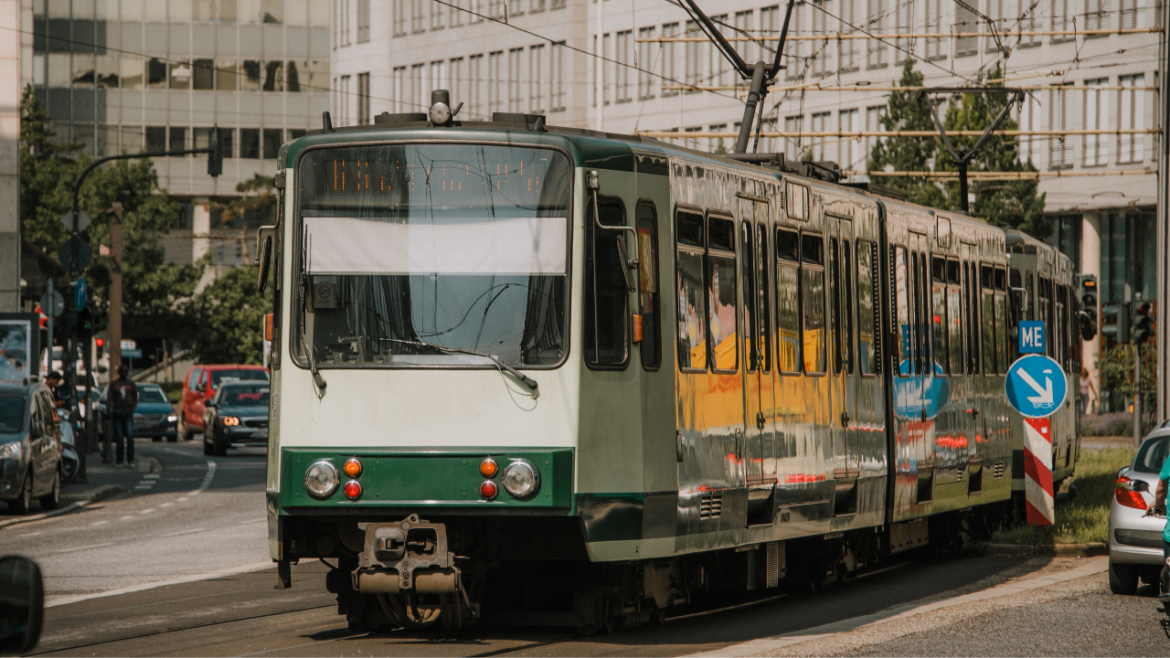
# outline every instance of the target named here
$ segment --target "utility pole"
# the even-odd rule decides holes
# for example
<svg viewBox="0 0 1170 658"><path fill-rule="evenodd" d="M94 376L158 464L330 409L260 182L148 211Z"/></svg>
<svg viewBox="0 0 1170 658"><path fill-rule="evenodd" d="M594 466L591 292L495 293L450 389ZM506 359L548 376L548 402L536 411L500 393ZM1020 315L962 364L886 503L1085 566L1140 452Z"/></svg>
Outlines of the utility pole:
<svg viewBox="0 0 1170 658"><path fill-rule="evenodd" d="M1170 267L1168 263L1170 256L1170 173L1168 169L1170 154L1170 91L1170 81L1166 80L1170 72L1170 41L1165 30L1161 34L1160 59L1162 63L1159 78L1159 121L1161 130L1157 139L1161 158L1159 162L1156 207L1156 233L1157 237L1156 260L1157 283L1156 316L1157 327L1170 330L1170 305L1167 301L1170 294ZM1170 343L1157 351L1157 419L1160 423L1170 415L1170 359ZM1170 3L1162 2L1160 6L1162 25L1170 25Z"/></svg>
<svg viewBox="0 0 1170 658"><path fill-rule="evenodd" d="M109 210L110 252L110 275L108 323L110 364L109 371L111 382L121 364L122 314L122 231L123 207L121 202L114 202ZM102 463L112 462L110 432L103 432Z"/></svg>
<svg viewBox="0 0 1170 658"><path fill-rule="evenodd" d="M1135 450L1139 447L1142 440L1141 427L1141 408L1142 404L1141 393L1141 343L1134 335L1133 344L1135 352L1134 377L1134 391L1133 435ZM1134 292L1134 303L1131 307L1137 314L1137 309L1141 307L1141 292ZM1136 326L1136 322L1132 322L1130 326Z"/></svg>
<svg viewBox="0 0 1170 658"><path fill-rule="evenodd" d="M595 79L596 119L596 130L604 133L604 98L605 92L603 76L604 72L604 59L603 0L596 0L596 13L597 31L595 53L595 69L594 73Z"/></svg>

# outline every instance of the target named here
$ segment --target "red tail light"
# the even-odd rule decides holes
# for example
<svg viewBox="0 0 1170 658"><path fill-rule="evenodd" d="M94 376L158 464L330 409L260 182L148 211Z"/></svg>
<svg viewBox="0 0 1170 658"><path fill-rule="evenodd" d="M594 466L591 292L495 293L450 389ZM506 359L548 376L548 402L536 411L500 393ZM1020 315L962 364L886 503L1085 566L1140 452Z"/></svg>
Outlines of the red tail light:
<svg viewBox="0 0 1170 658"><path fill-rule="evenodd" d="M344 493L346 497L352 500L355 500L361 496L362 490L360 483L355 480L349 480L344 487Z"/></svg>
<svg viewBox="0 0 1170 658"><path fill-rule="evenodd" d="M1123 506L1143 510L1147 509L1147 504L1140 490L1149 489L1145 482L1133 480L1125 476L1120 476L1115 485L1115 498L1118 503Z"/></svg>
<svg viewBox="0 0 1170 658"><path fill-rule="evenodd" d="M482 497L487 500L492 500L497 496L498 492L497 486L493 481L485 480L480 486L479 490Z"/></svg>

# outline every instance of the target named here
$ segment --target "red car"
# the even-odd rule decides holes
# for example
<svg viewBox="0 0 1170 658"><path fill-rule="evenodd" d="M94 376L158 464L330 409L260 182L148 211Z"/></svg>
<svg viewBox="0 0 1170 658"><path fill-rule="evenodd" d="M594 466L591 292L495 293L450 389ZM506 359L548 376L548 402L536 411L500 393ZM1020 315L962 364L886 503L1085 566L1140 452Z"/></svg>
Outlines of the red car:
<svg viewBox="0 0 1170 658"><path fill-rule="evenodd" d="M180 418L183 440L191 440L195 434L204 432L203 421L206 401L213 397L222 383L232 381L269 381L270 375L268 368L257 365L197 365L190 368L185 376L182 393Z"/></svg>

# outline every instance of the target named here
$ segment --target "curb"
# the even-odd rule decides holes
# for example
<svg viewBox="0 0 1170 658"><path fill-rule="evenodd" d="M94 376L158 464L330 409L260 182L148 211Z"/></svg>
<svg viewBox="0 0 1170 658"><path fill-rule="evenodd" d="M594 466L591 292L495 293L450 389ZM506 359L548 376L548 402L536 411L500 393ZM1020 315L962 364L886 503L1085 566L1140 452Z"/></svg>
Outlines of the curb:
<svg viewBox="0 0 1170 658"><path fill-rule="evenodd" d="M1001 544L980 542L970 548L982 556L1012 557L1031 556L1060 557L1091 557L1108 555L1108 546L1102 542L1094 542L1074 544L1055 544L1051 545L1037 544Z"/></svg>
<svg viewBox="0 0 1170 658"><path fill-rule="evenodd" d="M17 517L0 520L0 529L13 526L29 523L59 516L75 511L94 502L129 493L127 489L119 485L103 485L80 494L74 494L67 497L62 495L62 503L67 499L77 501L55 510L23 517Z"/></svg>

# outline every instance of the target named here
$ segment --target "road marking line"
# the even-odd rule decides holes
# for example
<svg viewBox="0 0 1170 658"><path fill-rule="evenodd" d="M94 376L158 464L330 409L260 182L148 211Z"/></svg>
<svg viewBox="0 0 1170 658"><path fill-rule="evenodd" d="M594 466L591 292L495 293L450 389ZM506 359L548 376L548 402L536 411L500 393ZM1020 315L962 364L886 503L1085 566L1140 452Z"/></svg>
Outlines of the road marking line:
<svg viewBox="0 0 1170 658"><path fill-rule="evenodd" d="M202 532L206 530L206 528L201 527L197 528L186 530L160 535L160 537L166 538L196 533L197 532Z"/></svg>
<svg viewBox="0 0 1170 658"><path fill-rule="evenodd" d="M262 518L244 521L237 525L244 525L265 522L268 520L266 516Z"/></svg>
<svg viewBox="0 0 1170 658"><path fill-rule="evenodd" d="M84 550L88 550L111 546L115 545L111 542L107 543L93 544L51 552L50 555L57 555L75 552Z"/></svg>
<svg viewBox="0 0 1170 658"><path fill-rule="evenodd" d="M45 532L43 531L36 531L28 533L27 533L20 535L17 536L17 538L22 538L29 537L42 534Z"/></svg>
<svg viewBox="0 0 1170 658"><path fill-rule="evenodd" d="M172 506L175 503L171 502L167 502L160 505L159 504L159 508L164 508Z"/></svg>
<svg viewBox="0 0 1170 658"><path fill-rule="evenodd" d="M94 522L90 524L91 527L96 526L107 524L111 521L108 520L104 520L100 521Z"/></svg>
<svg viewBox="0 0 1170 658"><path fill-rule="evenodd" d="M162 476L159 474L147 474L142 477L145 479L158 479Z"/></svg>
<svg viewBox="0 0 1170 658"><path fill-rule="evenodd" d="M184 496L179 498L174 502L184 502L188 500L189 499L188 496Z"/></svg>
<svg viewBox="0 0 1170 658"><path fill-rule="evenodd" d="M1007 583L985 590L921 605L906 605L875 613L830 623L806 629L732 645L709 652L691 654L685 658L716 657L740 658L766 653L794 645L821 639L842 633L850 632L868 626L908 618L941 609L1004 597L1102 573L1108 569L1108 558L1104 556L1087 560L1088 564L1065 572Z"/></svg>
<svg viewBox="0 0 1170 658"><path fill-rule="evenodd" d="M122 520L129 520L135 518L133 515L129 515L121 517L117 520L121 521Z"/></svg>
<svg viewBox="0 0 1170 658"><path fill-rule="evenodd" d="M147 508L149 509L142 510L137 513L139 514L147 514L152 512L155 511L155 508Z"/></svg>
<svg viewBox="0 0 1170 658"><path fill-rule="evenodd" d="M60 597L50 597L45 605L46 608L59 606L93 599L143 591L167 586L208 580L258 571L275 567L271 561L267 561L218 571L196 574L172 579L141 584L97 593Z"/></svg>

